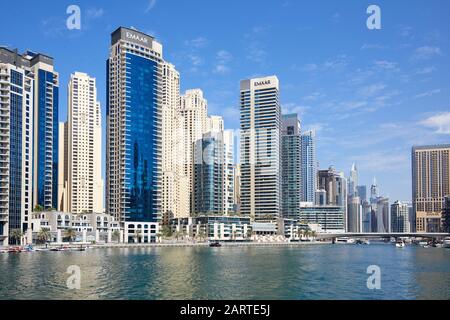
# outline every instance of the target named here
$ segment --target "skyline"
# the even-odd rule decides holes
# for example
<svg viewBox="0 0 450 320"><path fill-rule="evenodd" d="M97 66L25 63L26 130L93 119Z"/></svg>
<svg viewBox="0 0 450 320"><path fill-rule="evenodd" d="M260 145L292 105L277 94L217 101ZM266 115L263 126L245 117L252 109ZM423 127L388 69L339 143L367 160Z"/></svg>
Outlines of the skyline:
<svg viewBox="0 0 450 320"><path fill-rule="evenodd" d="M108 55L110 33L120 25L133 26L140 30L154 35L164 46L166 59L175 64L181 75L181 91L191 88L202 88L208 103L209 114L224 115L226 129L237 129L239 125L239 80L262 75L276 74L280 79L282 113L298 112L303 131L314 128L317 133L317 156L321 170L333 165L348 176L352 162L356 163L359 170L360 183L369 186L375 175L382 193L392 200L411 200L411 149L413 145L448 143L450 119L447 103L450 94L444 90L450 84L447 76L450 66L445 60L448 44L442 35L448 23L439 18L449 5L443 1L417 3L376 1L382 11L383 30L369 31L365 26L367 2L338 4L322 1L325 5L270 1L261 13L258 9L245 23L233 19L235 25L227 25L228 30L221 30L221 24L228 15L246 11L255 1L249 1L235 8L236 1L223 5L198 1L187 4L177 3L181 13L193 20L200 14L199 7L210 14L203 21L216 21L217 25L192 24L180 35L164 18L169 9L175 20L181 15L172 9L171 1L156 1L150 9L148 1L141 1L125 12L121 3L100 2L93 6L84 1L77 1L82 11L82 27L80 31L65 30L66 9L71 3L64 1L57 4L31 4L38 14L23 13L29 28L16 28L14 9L0 22L0 26L12 31L4 35L2 44L22 51L29 49L51 55L55 60L55 69L60 73L60 121L65 121L67 113L67 86L70 75L76 71L85 72L97 79L98 95L104 117L105 113L105 61ZM410 12L400 14L399 7L407 6ZM300 37L298 43L291 41L293 35ZM352 39L343 38L351 31ZM184 17L175 25L183 25ZM299 48L300 56L292 55ZM211 12L221 12L222 17ZM241 40L232 42L235 36ZM349 130L350 122L355 130Z"/></svg>

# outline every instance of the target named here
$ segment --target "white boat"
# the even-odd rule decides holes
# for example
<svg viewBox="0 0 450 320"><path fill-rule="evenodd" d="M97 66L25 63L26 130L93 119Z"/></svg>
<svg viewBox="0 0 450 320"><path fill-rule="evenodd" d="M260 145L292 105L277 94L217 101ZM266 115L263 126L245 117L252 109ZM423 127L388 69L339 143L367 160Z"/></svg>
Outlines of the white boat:
<svg viewBox="0 0 450 320"><path fill-rule="evenodd" d="M443 247L446 248L450 248L450 237L448 237L444 239L443 243Z"/></svg>
<svg viewBox="0 0 450 320"><path fill-rule="evenodd" d="M342 243L353 244L355 243L355 239L347 237L341 237L336 239L336 243Z"/></svg>
<svg viewBox="0 0 450 320"><path fill-rule="evenodd" d="M399 248L405 248L406 245L405 244L403 240L399 241L396 242L396 247Z"/></svg>

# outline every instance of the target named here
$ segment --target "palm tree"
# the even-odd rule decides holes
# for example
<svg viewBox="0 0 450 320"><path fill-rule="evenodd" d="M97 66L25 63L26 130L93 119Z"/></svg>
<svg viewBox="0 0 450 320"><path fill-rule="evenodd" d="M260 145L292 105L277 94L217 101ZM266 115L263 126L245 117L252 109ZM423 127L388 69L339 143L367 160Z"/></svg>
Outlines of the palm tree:
<svg viewBox="0 0 450 320"><path fill-rule="evenodd" d="M206 234L205 230L201 229L200 230L198 234L198 238L199 237L201 241L205 239L206 238Z"/></svg>
<svg viewBox="0 0 450 320"><path fill-rule="evenodd" d="M70 228L68 229L66 229L65 233L65 237L69 239L69 243L71 243L76 236L76 231L74 229Z"/></svg>
<svg viewBox="0 0 450 320"><path fill-rule="evenodd" d="M137 230L135 234L135 241L136 243L140 243L141 237L142 239L142 235L141 231Z"/></svg>
<svg viewBox="0 0 450 320"><path fill-rule="evenodd" d="M51 234L49 230L47 229L41 229L38 234L37 239L38 237L39 242L45 243L51 239Z"/></svg>
<svg viewBox="0 0 450 320"><path fill-rule="evenodd" d="M10 233L10 237L14 240L14 244L17 245L19 241L20 244L23 234L22 230L18 229L12 229Z"/></svg>
<svg viewBox="0 0 450 320"><path fill-rule="evenodd" d="M120 243L120 232L119 230L115 230L112 235L114 239L115 238L116 238L118 243Z"/></svg>
<svg viewBox="0 0 450 320"><path fill-rule="evenodd" d="M38 204L37 204L34 209L33 211L36 212L42 212L44 211L44 207L42 205Z"/></svg>

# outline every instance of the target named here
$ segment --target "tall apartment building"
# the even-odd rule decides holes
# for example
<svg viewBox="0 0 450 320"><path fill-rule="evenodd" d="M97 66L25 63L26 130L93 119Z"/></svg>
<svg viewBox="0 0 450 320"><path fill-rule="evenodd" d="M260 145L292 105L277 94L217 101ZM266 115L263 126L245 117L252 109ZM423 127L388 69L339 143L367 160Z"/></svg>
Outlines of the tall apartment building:
<svg viewBox="0 0 450 320"><path fill-rule="evenodd" d="M46 209L52 208L56 209L58 204L58 164L59 112L59 75L54 69L54 63L53 58L40 54L29 51L23 55L30 63L29 67L34 76L34 118L35 120L33 124L34 138L33 146L34 150L33 163L33 206L40 205Z"/></svg>
<svg viewBox="0 0 450 320"><path fill-rule="evenodd" d="M179 156L184 153L183 127L183 123L179 114L180 94L180 77L179 73L171 63L165 63L161 66L163 70L162 75L162 124L163 128L162 135L163 139L162 148L162 156L164 160L162 164L162 197L161 202L162 220L166 224L173 218L189 217L189 206L189 192L187 183L187 179L184 173L184 165L183 158Z"/></svg>
<svg viewBox="0 0 450 320"><path fill-rule="evenodd" d="M450 195L450 145L431 145L427 146L418 146L412 148L412 194L413 204L416 220L416 232L439 232L441 228L442 212L445 196Z"/></svg>
<svg viewBox="0 0 450 320"><path fill-rule="evenodd" d="M241 197L241 168L240 164L235 164L233 167L233 180L234 184L233 191L233 204L234 202L233 210L235 214L240 213Z"/></svg>
<svg viewBox="0 0 450 320"><path fill-rule="evenodd" d="M33 127L35 95L35 76L31 65L36 62L29 59L5 48L0 48L0 245L9 245L9 231L16 229L26 231L30 226L33 204L32 199L33 191L32 187L33 175Z"/></svg>
<svg viewBox="0 0 450 320"><path fill-rule="evenodd" d="M293 214L299 215L300 211L301 193L301 131L300 122L297 114L282 115L282 213L284 217Z"/></svg>
<svg viewBox="0 0 450 320"><path fill-rule="evenodd" d="M346 227L347 232L349 232L358 233L363 231L363 209L361 203L360 198L356 196L349 196L348 204L347 217L347 229Z"/></svg>
<svg viewBox="0 0 450 320"><path fill-rule="evenodd" d="M180 130L182 132L184 153L178 155L183 163L183 174L186 178L186 182L188 187L189 192L190 212L194 212L194 147L196 142L202 140L203 134L207 132L209 122L207 116L207 101L203 96L203 92L199 89L194 89L188 90L181 96L180 103L178 110L178 114L181 118L182 126Z"/></svg>
<svg viewBox="0 0 450 320"><path fill-rule="evenodd" d="M316 140L315 131L309 131L301 134L301 181L302 185L301 190L301 202L315 202L315 193L318 187L317 182L317 169L316 146Z"/></svg>
<svg viewBox="0 0 450 320"><path fill-rule="evenodd" d="M68 86L68 122L60 126L60 159L59 188L59 204L58 209L63 211L65 209L74 214L87 213L102 213L104 209L104 185L102 177L102 133L101 110L97 97L96 79L91 77L85 73L75 72L71 76Z"/></svg>
<svg viewBox="0 0 450 320"><path fill-rule="evenodd" d="M241 146L240 150L241 172L241 214L250 216L254 220L258 220L276 217L280 216L281 206L281 117L281 113L279 101L279 82L276 76L243 80L240 84L240 110Z"/></svg>
<svg viewBox="0 0 450 320"><path fill-rule="evenodd" d="M411 228L409 206L407 203L396 201L391 206L391 231L394 233L407 233L412 232Z"/></svg>
<svg viewBox="0 0 450 320"><path fill-rule="evenodd" d="M110 53L107 63L107 126L106 201L107 211L123 224L130 222L155 222L161 219L162 180L163 158L162 150L163 138L163 69L164 63L162 45L152 37L136 30L121 27L112 33Z"/></svg>
<svg viewBox="0 0 450 320"><path fill-rule="evenodd" d="M351 170L350 169L350 174L348 182L348 195L351 196L359 196L357 192L358 182L359 178L358 177L358 171L356 165L357 164L353 164Z"/></svg>

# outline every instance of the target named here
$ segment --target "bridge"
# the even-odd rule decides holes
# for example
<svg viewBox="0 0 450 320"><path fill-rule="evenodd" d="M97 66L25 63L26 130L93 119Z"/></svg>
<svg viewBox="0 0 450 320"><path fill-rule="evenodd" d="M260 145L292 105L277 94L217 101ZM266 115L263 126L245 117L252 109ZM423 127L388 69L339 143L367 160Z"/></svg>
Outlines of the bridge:
<svg viewBox="0 0 450 320"><path fill-rule="evenodd" d="M447 237L450 237L450 233L425 233L420 233L329 233L317 234L316 237L318 239L334 239L343 237L356 238L403 238L407 237L422 238L439 239L443 239Z"/></svg>

